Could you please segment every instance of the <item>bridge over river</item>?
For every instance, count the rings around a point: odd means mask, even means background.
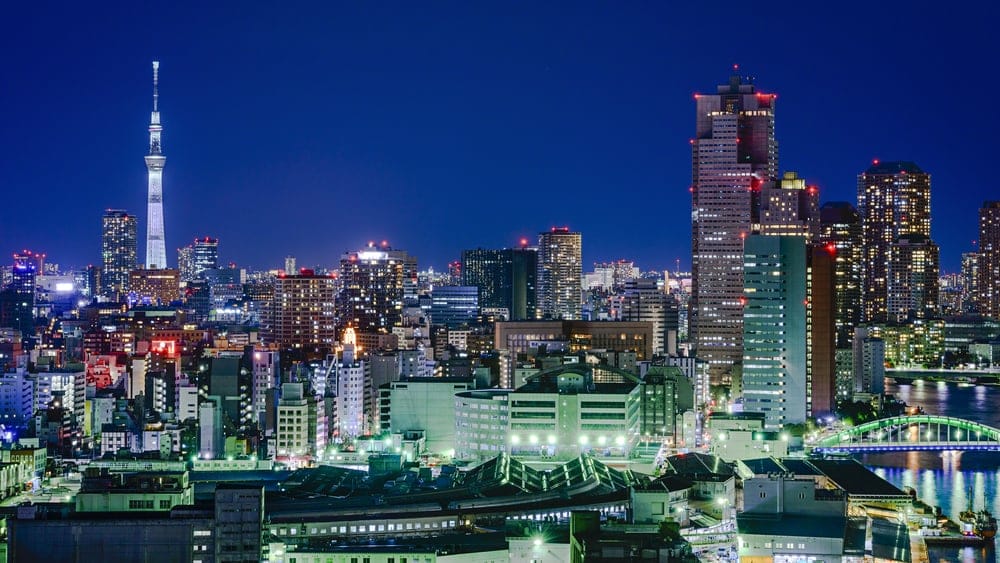
[[[880,419],[844,429],[806,445],[807,449],[817,453],[861,453],[907,451],[1000,451],[1000,429],[964,419],[942,416],[921,414]]]

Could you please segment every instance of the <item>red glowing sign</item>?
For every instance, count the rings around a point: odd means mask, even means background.
[[[158,354],[170,357],[174,357],[176,354],[176,342],[172,340],[153,340],[151,346],[153,351]]]

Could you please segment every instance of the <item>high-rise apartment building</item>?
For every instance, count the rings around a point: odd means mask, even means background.
[[[1000,201],[986,201],[980,209],[979,222],[978,283],[978,303],[981,314],[985,316],[1000,320]]]
[[[162,128],[158,106],[158,75],[159,61],[153,61],[153,107],[149,129],[149,153],[145,158],[148,176],[147,221],[146,268],[150,269],[167,268],[162,195],[162,175],[166,158],[162,152],[161,138]]]
[[[979,298],[978,274],[979,256],[977,252],[966,252],[962,254],[960,279],[961,281],[961,311],[964,313],[970,313],[974,314],[979,312],[978,302]]]
[[[416,258],[408,255],[405,251],[393,250],[387,246],[378,247],[371,243],[367,248],[343,255],[340,266],[340,280],[342,287],[337,303],[338,320],[343,328],[352,327],[359,333],[391,333],[393,327],[401,325],[405,299],[409,296],[416,297]]]
[[[709,363],[710,377],[714,382],[729,380],[731,366],[741,361],[743,353],[743,279],[744,239],[751,233],[752,211],[752,192],[778,176],[778,144],[774,135],[776,95],[759,92],[749,80],[733,75],[728,84],[718,86],[715,95],[696,94],[696,130],[692,145],[692,292],[689,304],[688,327],[696,355]]]
[[[855,327],[861,322],[862,244],[862,233],[861,218],[854,206],[848,202],[827,202],[820,208],[820,233],[818,239],[820,243],[827,246],[831,245],[835,251],[834,278],[835,289],[834,298],[834,311],[836,327],[836,345],[838,349],[850,349]]]
[[[778,429],[787,424],[806,422],[808,386],[807,377],[807,251],[804,237],[752,235],[746,238],[744,261],[744,292],[742,389],[745,411],[764,413],[766,429]]]
[[[538,254],[537,249],[523,247],[511,249],[479,249],[463,251],[460,269],[461,285],[479,287],[479,305],[481,309],[506,310],[508,314],[507,320],[528,320],[535,319]]]
[[[263,330],[265,342],[283,347],[306,349],[332,348],[335,341],[335,314],[334,305],[336,294],[336,281],[333,277],[315,274],[313,270],[304,270],[298,275],[279,275],[275,280],[273,299],[265,314],[266,322]]]
[[[903,235],[922,235],[930,239],[930,176],[912,162],[876,162],[858,177],[858,209],[862,219],[862,281],[863,309],[862,322],[885,322],[889,317],[889,269],[893,244]]]
[[[676,298],[666,293],[658,287],[657,280],[648,278],[637,278],[624,282],[621,315],[622,321],[647,321],[653,324],[653,349],[655,355],[677,355],[677,337],[678,327]]]
[[[123,210],[107,209],[102,219],[102,266],[100,276],[100,293],[109,298],[122,301],[129,290],[129,275],[137,266],[137,218]]]
[[[581,318],[582,300],[582,234],[570,231],[568,227],[553,227],[550,231],[539,233],[539,242],[537,278],[538,285],[537,304],[539,311],[539,318],[550,319],[576,320]]]
[[[894,322],[902,322],[912,317],[925,318],[937,316],[939,300],[938,276],[939,272],[939,251],[937,245],[926,236],[921,234],[900,235],[890,247],[888,268],[887,301],[888,320]]]
[[[853,391],[857,393],[879,395],[883,394],[885,390],[884,380],[885,376],[886,342],[881,338],[875,336],[866,327],[859,327],[853,341],[854,385]]]

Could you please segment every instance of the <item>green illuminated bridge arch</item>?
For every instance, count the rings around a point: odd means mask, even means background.
[[[842,430],[834,434],[820,439],[812,444],[813,452],[846,452],[851,453],[926,450],[939,451],[953,450],[958,451],[971,450],[1000,451],[1000,429],[964,419],[933,415],[913,415],[880,419]]]

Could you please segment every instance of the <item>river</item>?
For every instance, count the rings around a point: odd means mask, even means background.
[[[995,516],[1000,513],[1000,452],[972,452],[960,453],[909,452],[890,454],[866,454],[860,459],[879,475],[899,487],[912,487],[921,500],[932,506],[940,506],[943,512],[954,520],[958,519],[959,513],[967,508],[970,498],[975,511],[987,507]],[[889,379],[886,386],[886,393],[892,394],[912,406],[920,405],[928,413],[963,418],[1000,428],[1000,387],[966,384],[962,385],[917,381],[912,384],[898,385]],[[973,548],[934,548],[930,550],[931,561],[968,562],[995,562],[997,549]]]

